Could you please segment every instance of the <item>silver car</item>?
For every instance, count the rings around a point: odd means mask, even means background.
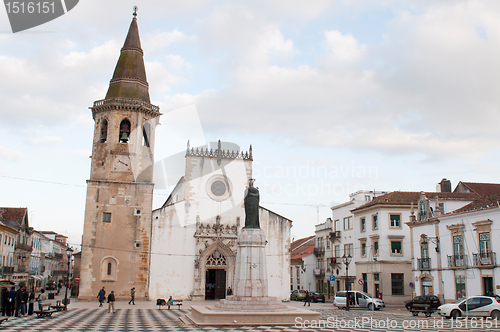
[[[471,296],[473,297],[463,298],[454,302],[455,303],[444,304],[438,307],[436,312],[440,315],[449,318],[456,318],[464,316],[475,317],[491,317],[500,320],[500,301],[494,297],[484,296]]]
[[[352,308],[367,308],[370,310],[374,309],[378,310],[381,308],[385,307],[385,303],[381,300],[377,298],[373,298],[366,293],[359,291],[349,291],[349,296],[351,300],[349,306]],[[334,300],[334,305],[340,308],[346,308],[346,291],[340,291],[336,293]]]

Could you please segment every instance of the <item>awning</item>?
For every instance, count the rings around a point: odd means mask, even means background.
[[[39,275],[32,275],[29,277],[37,280],[42,280],[44,279],[43,276]]]

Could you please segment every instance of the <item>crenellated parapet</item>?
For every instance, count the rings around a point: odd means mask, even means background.
[[[190,147],[189,140],[188,143],[186,153],[186,157],[191,156],[203,157],[216,158],[220,166],[221,159],[236,159],[249,160],[253,161],[252,150],[252,146],[250,145],[249,151],[245,152],[244,151],[224,150],[221,147],[221,141],[219,140],[217,149],[210,149],[201,147],[193,148]]]

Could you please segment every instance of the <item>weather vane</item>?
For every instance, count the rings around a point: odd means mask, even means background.
[[[133,7],[134,12],[133,15],[136,16],[137,16],[137,13],[138,7],[136,6]]]

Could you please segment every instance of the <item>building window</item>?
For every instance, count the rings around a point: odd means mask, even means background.
[[[366,257],[366,242],[362,242],[361,245],[361,255],[362,257]]]
[[[481,257],[486,257],[489,253],[491,249],[490,238],[490,233],[488,232],[482,232],[484,233],[479,233],[479,241],[480,253]]]
[[[466,297],[466,296],[465,277],[461,276],[457,276],[456,279],[456,299],[460,299]]]
[[[120,123],[119,142],[124,143],[128,143],[130,134],[130,122],[126,119],[125,119]]]
[[[402,255],[402,242],[400,241],[391,241],[391,253],[394,254],[398,255]]]
[[[364,217],[360,219],[360,226],[361,232],[365,232],[366,230],[366,220]]]
[[[374,281],[379,281],[380,280],[379,275],[379,273],[374,273]]]
[[[339,219],[338,221],[338,219],[334,221],[334,230],[336,231],[340,231]]]
[[[108,281],[115,281],[117,280],[117,276],[118,262],[114,257],[108,256],[101,261],[101,280]]]
[[[334,250],[334,254],[336,258],[340,257],[341,256],[340,253],[340,245],[336,245]]]
[[[457,235],[453,236],[453,244],[454,242],[453,252],[455,256],[459,256],[463,255],[464,250],[463,243],[463,236],[461,235]]]
[[[344,230],[348,230],[353,228],[353,217],[351,216],[352,217],[347,217],[343,219],[344,225]]]
[[[429,258],[429,248],[428,243],[427,241],[423,241],[422,243],[421,241],[421,257],[422,259],[426,259]]]
[[[404,295],[404,274],[400,273],[392,273],[391,275],[392,295]]]
[[[330,249],[330,241],[331,243],[330,239],[330,236],[326,236],[326,248],[329,249]]]
[[[401,228],[401,215],[399,214],[390,214],[390,222],[391,227],[396,228]]]
[[[105,223],[111,223],[111,213],[109,212],[103,212],[103,217],[102,221]]]
[[[349,256],[349,254],[352,258],[353,254],[353,244],[344,244],[344,254],[347,256]]]
[[[378,241],[376,241],[373,243],[374,255],[375,256],[377,256],[379,252],[379,245]]]
[[[370,200],[371,202],[371,196],[369,195],[365,195],[365,201],[369,202]]]
[[[372,218],[372,226],[373,230],[378,229],[378,215],[373,215]]]

